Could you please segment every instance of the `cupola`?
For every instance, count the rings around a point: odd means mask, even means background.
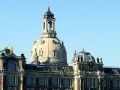
[[[31,57],[31,63],[36,64],[41,64],[45,65],[43,64],[50,65],[67,65],[67,56],[66,49],[65,49],[63,41],[61,41],[57,38],[55,28],[55,19],[54,15],[51,11],[49,7],[47,11],[44,15],[43,17],[42,28],[43,26],[41,36],[37,41],[36,40],[32,48]]]

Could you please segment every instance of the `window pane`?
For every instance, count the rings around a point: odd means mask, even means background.
[[[69,87],[70,85],[70,78],[65,78],[64,81],[64,85],[65,87]]]
[[[7,80],[6,81],[8,85],[15,85],[15,76],[7,76]]]
[[[26,84],[28,85],[32,85],[32,80],[34,79],[30,76],[27,76],[26,79]]]
[[[57,87],[58,87],[58,78],[57,77],[53,77],[52,80],[52,86]]]
[[[47,78],[45,77],[40,77],[39,80],[39,85],[44,86],[48,85],[47,84],[46,80],[47,82]]]

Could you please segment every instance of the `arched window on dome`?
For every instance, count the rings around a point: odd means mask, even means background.
[[[46,42],[43,40],[41,40],[41,44],[44,44]]]
[[[43,57],[43,51],[41,49],[39,52],[39,56]]]
[[[53,49],[54,56],[58,56],[58,52],[59,53],[57,49],[55,49],[54,51]]]
[[[43,22],[43,29],[45,29],[45,22]]]

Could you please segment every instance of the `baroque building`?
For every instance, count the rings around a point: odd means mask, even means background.
[[[83,50],[79,52],[75,52],[73,59],[69,65],[67,62],[67,54],[63,41],[61,41],[57,38],[57,34],[55,28],[55,19],[54,15],[50,10],[48,7],[48,11],[44,14],[43,19],[42,26],[42,30],[41,37],[36,41],[35,42],[32,48],[31,55],[31,63],[27,64],[26,61],[24,54],[22,54],[19,56],[15,55],[12,47],[5,48],[5,49],[0,51],[0,90],[120,90],[120,68],[111,68],[105,67],[104,68],[102,59],[97,58],[96,60],[90,53]]]

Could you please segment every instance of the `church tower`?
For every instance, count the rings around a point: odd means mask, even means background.
[[[45,65],[43,64],[47,65],[45,64],[52,65],[67,65],[67,56],[66,49],[65,49],[63,41],[61,41],[57,38],[57,34],[55,30],[55,19],[54,15],[51,11],[49,7],[48,10],[44,15],[43,18],[42,27],[42,31],[40,39],[39,39],[34,43],[31,54],[31,63],[36,64],[42,64]]]

